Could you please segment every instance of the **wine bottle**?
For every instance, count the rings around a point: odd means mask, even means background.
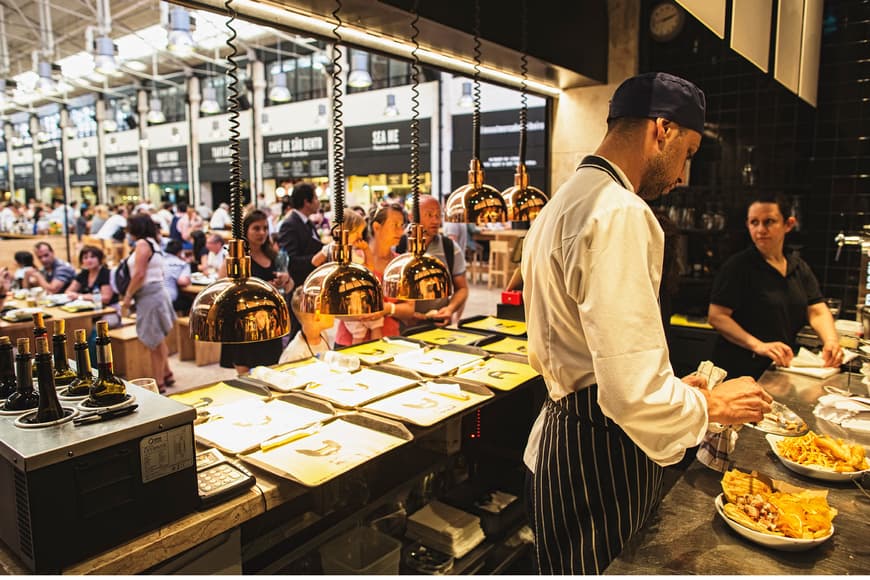
[[[36,361],[38,376],[38,387],[39,391],[38,402],[38,408],[36,416],[36,423],[42,423],[51,422],[63,418],[64,412],[61,406],[57,395],[54,378],[54,370],[52,362],[52,354],[49,349],[47,337],[38,337],[36,341]]]
[[[35,341],[40,337],[46,337],[48,335],[44,320],[44,316],[42,312],[35,312],[33,315],[34,328],[33,332],[34,338],[34,349],[35,347]],[[32,363],[32,375],[34,379],[37,379],[37,371],[35,357]]]
[[[88,395],[95,382],[92,373],[92,369],[87,340],[87,332],[83,329],[75,330],[75,341],[74,346],[77,374],[76,378],[69,386],[67,392],[67,396],[77,396]]]
[[[4,409],[8,411],[21,411],[34,408],[38,406],[38,395],[33,387],[33,376],[32,374],[33,356],[30,352],[30,340],[27,338],[18,338],[17,345],[18,352],[15,358],[16,363],[17,379],[16,392],[11,394],[5,404]]]
[[[65,325],[65,320],[56,320],[54,323],[54,333],[52,337],[54,369],[54,383],[57,388],[65,387],[72,383],[76,378],[76,372],[70,368],[67,356],[67,341]]]
[[[13,348],[12,342],[8,336],[2,336],[0,339],[0,399],[6,399],[15,391],[17,386],[15,372]]]
[[[98,377],[90,390],[89,404],[96,406],[106,406],[123,402],[126,398],[126,390],[123,381],[114,375],[113,360],[111,344],[111,340],[108,334],[108,323],[104,321],[97,321],[97,337],[96,341]]]

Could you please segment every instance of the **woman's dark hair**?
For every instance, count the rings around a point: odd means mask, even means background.
[[[127,231],[134,239],[158,238],[158,232],[156,224],[149,215],[140,213],[132,216],[127,219]]]
[[[178,256],[178,254],[183,248],[181,240],[175,239],[170,239],[167,243],[165,249],[166,253],[174,255]]]
[[[190,233],[192,241],[192,249],[194,257],[198,260],[203,255],[207,254],[209,252],[206,248],[206,234],[200,230],[195,230]]]
[[[368,221],[368,228],[369,232],[372,236],[374,235],[373,224],[377,223],[383,225],[387,218],[391,210],[399,212],[403,216],[403,220],[407,222],[404,208],[401,204],[395,203],[373,206]]]
[[[266,213],[261,210],[255,209],[248,212],[244,217],[242,225],[242,232],[246,239],[248,230],[253,223],[261,221],[268,221],[268,217]],[[274,261],[277,256],[277,253],[274,248],[270,237],[267,236],[266,240],[262,245],[261,250],[270,260]]]
[[[95,246],[90,245],[86,245],[81,248],[79,255],[79,262],[81,265],[83,258],[87,255],[92,255],[96,257],[101,265],[104,263],[105,255],[103,251],[99,248]]]
[[[761,192],[749,196],[749,201],[746,205],[747,208],[755,203],[776,204],[785,221],[792,216],[792,204],[790,198],[780,192]]]
[[[34,267],[34,258],[33,254],[29,251],[19,251],[14,253],[14,261],[21,267]]]

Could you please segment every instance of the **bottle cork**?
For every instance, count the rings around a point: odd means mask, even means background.
[[[49,346],[48,343],[48,339],[45,337],[37,337],[35,343],[36,341],[36,354],[50,354]]]
[[[42,312],[35,312],[33,315],[34,326],[38,328],[45,328],[45,324],[43,314]]]
[[[59,319],[54,321],[54,335],[65,335],[66,333],[65,325],[66,323],[64,319]]]
[[[17,349],[19,355],[28,354],[30,353],[30,339],[25,337],[26,338],[19,338],[17,341]]]
[[[7,336],[0,336],[0,345],[11,345],[11,339]]]
[[[102,338],[108,337],[108,322],[102,320],[97,322],[97,335]]]
[[[84,329],[77,329],[74,334],[76,343],[87,343],[87,331]]]

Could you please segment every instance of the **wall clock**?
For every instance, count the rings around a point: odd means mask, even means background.
[[[651,37],[658,42],[666,42],[672,40],[681,32],[685,22],[685,14],[684,10],[673,2],[669,1],[664,1],[657,4],[650,13],[649,26]]]

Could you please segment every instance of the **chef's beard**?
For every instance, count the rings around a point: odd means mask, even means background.
[[[669,192],[674,187],[675,183],[669,176],[668,167],[672,166],[674,152],[666,149],[649,161],[643,173],[637,193],[643,200],[654,200]]]

